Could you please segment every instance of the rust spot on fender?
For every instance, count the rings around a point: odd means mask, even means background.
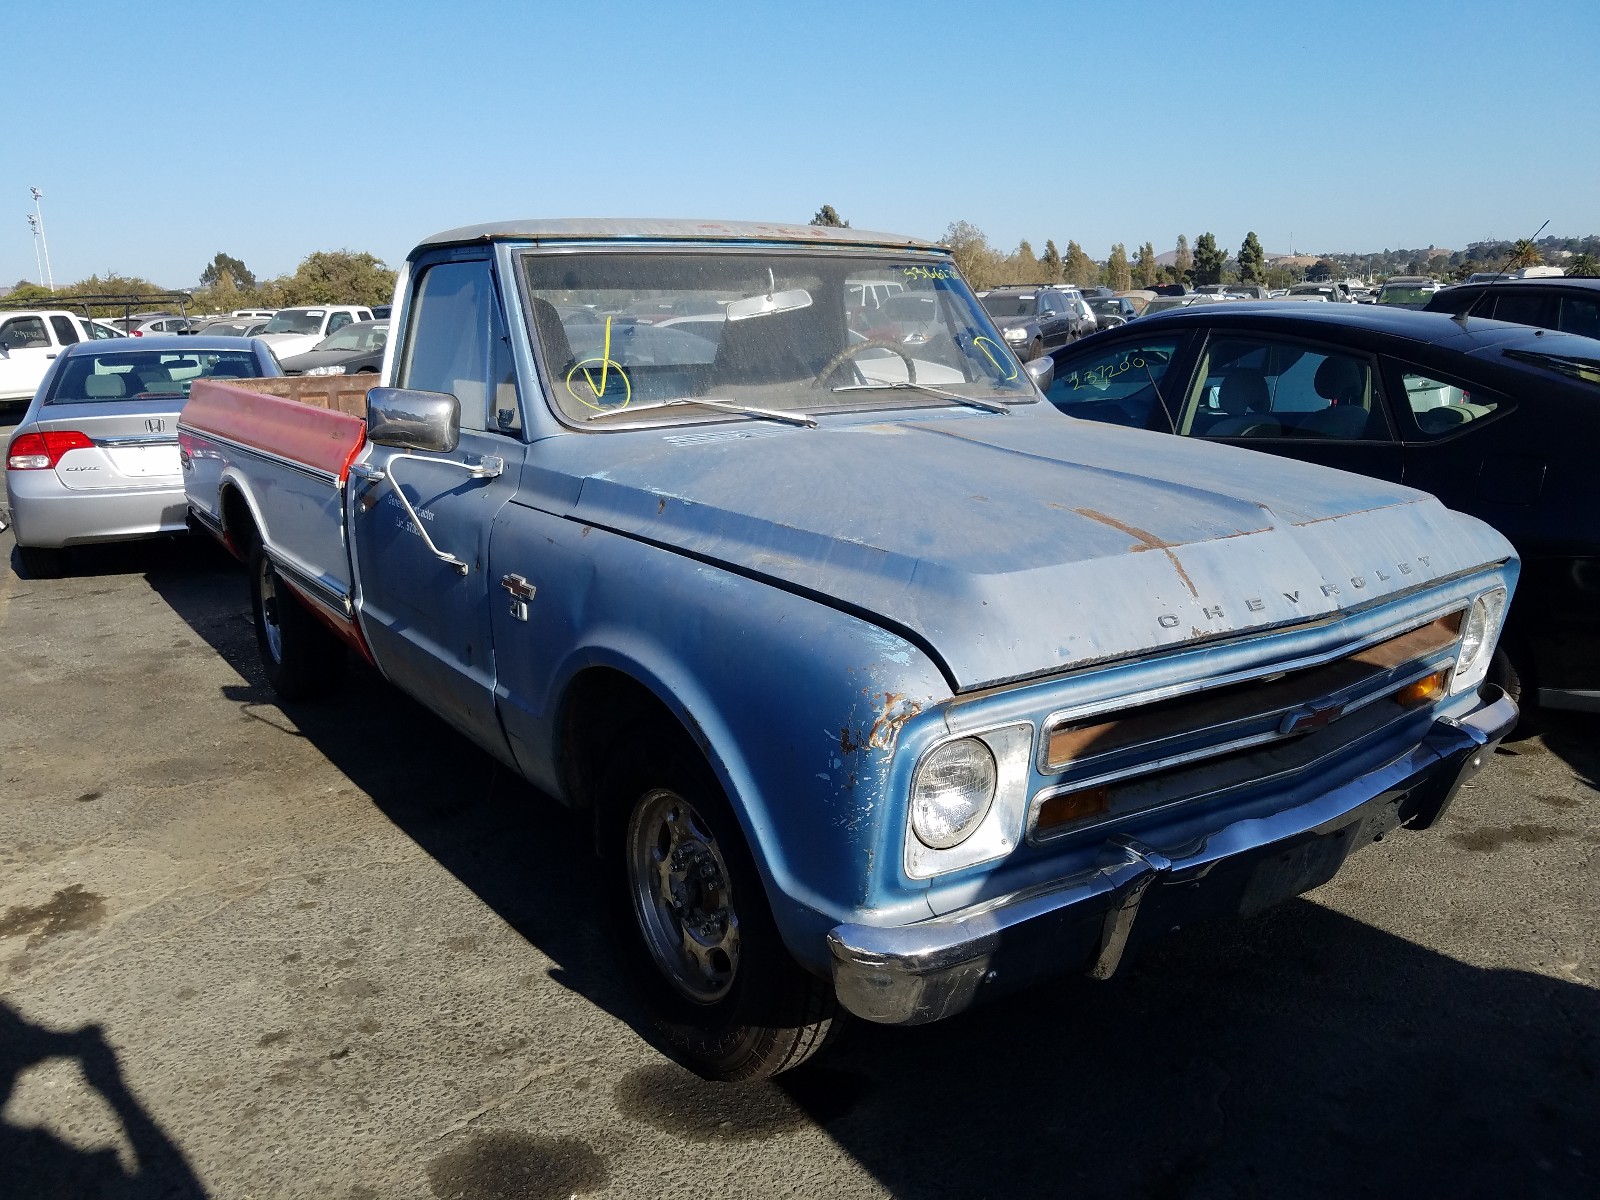
[[[920,705],[898,693],[884,693],[882,708],[867,737],[866,745],[875,749],[892,751],[902,727],[922,710]]]

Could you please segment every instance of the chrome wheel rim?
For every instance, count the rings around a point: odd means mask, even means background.
[[[730,878],[725,859],[708,824],[693,806],[672,790],[658,789],[648,792],[635,807],[628,829],[628,863],[635,913],[646,944],[658,968],[679,993],[695,1003],[711,1004],[725,997],[735,980],[740,956],[740,926],[732,903]]]
[[[260,563],[257,582],[261,603],[261,621],[269,654],[275,663],[282,662],[282,630],[278,613],[279,600],[275,574],[271,562],[263,555]]]

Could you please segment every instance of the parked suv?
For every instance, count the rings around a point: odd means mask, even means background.
[[[1503,279],[1481,284],[1465,284],[1436,293],[1427,302],[1426,311],[1488,318],[1541,328],[1559,330],[1600,340],[1600,279],[1573,277],[1531,277],[1520,279]]]
[[[1095,330],[1095,319],[1076,290],[1047,285],[998,287],[978,294],[980,301],[1001,332],[1007,343],[1024,362],[1033,360],[1046,351],[1056,349]]]

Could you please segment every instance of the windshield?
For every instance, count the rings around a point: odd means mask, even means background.
[[[318,351],[365,350],[381,349],[385,344],[389,327],[385,324],[362,324],[349,325],[321,341],[313,348]]]
[[[1434,293],[1434,289],[1419,287],[1394,287],[1386,286],[1380,292],[1378,302],[1382,304],[1426,304]]]
[[[609,252],[525,255],[522,265],[532,300],[532,322],[556,401],[567,417],[580,421],[632,409],[643,419],[705,419],[713,410],[693,406],[700,399],[794,413],[831,409],[947,405],[954,397],[1003,404],[1035,400],[1036,393],[1017,359],[997,335],[946,258],[935,256],[750,251],[696,250],[667,253]]]
[[[981,302],[985,310],[993,317],[1004,318],[1035,315],[1038,308],[1034,294],[1019,295],[1015,294],[992,294],[981,298]]]
[[[45,404],[93,403],[124,399],[157,400],[187,397],[194,380],[207,377],[250,378],[261,376],[261,367],[251,352],[202,350],[178,352],[122,351],[74,355],[62,366]]]
[[[321,331],[326,310],[320,309],[308,310],[282,310],[272,317],[262,332],[267,334],[278,333],[314,334]]]

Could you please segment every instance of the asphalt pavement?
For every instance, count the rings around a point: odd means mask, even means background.
[[[0,1197],[281,1197],[853,1197],[1600,1196],[1600,718],[1566,717],[1497,758],[1433,832],[1394,835],[1360,853],[1335,882],[1255,918],[1180,930],[1108,984],[1069,979],[928,1028],[854,1027],[829,1056],[774,1082],[739,1087],[700,1083],[653,1050],[604,938],[585,828],[364,668],[354,668],[338,700],[287,709],[276,703],[258,668],[242,570],[198,539],[83,552],[65,580],[20,579],[7,532],[0,545]]]

